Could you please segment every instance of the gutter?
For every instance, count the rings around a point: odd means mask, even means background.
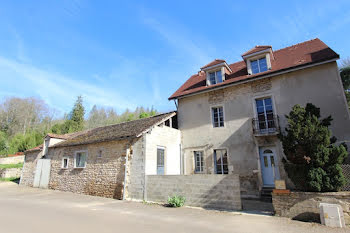
[[[234,86],[241,84],[247,83],[252,81],[259,80],[266,78],[288,73],[295,71],[301,70],[307,68],[313,67],[315,66],[333,62],[338,60],[340,58],[338,57],[332,59],[316,63],[312,63],[308,65],[301,65],[301,66],[285,70],[272,72],[261,76],[257,76],[249,78],[246,79],[246,80],[223,84],[223,85],[216,87],[209,88],[192,93],[188,94],[186,94],[176,97],[168,98],[168,100],[179,99],[199,94],[204,93],[206,93],[215,90],[219,90],[227,87]]]

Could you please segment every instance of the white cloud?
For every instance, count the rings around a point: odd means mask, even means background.
[[[123,97],[119,95],[110,88],[97,86],[83,81],[78,81],[66,76],[59,74],[59,73],[46,70],[24,63],[2,57],[0,57],[0,77],[5,77],[1,74],[1,70],[6,70],[7,73],[11,72],[16,77],[10,77],[16,79],[17,86],[23,89],[31,89],[31,93],[35,93],[46,101],[48,104],[57,109],[65,110],[72,105],[77,95],[82,95],[87,107],[90,107],[95,104],[103,106],[108,106],[117,108],[117,110],[123,110],[127,108],[134,108],[138,105],[134,103],[127,96]],[[20,86],[28,83],[32,84],[29,86]]]

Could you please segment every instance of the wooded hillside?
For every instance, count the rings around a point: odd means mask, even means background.
[[[112,108],[99,107],[95,105],[87,115],[84,107],[82,97],[79,96],[73,106],[71,112],[65,114],[60,118],[54,117],[58,114],[54,109],[50,108],[42,99],[30,97],[24,98],[13,97],[0,100],[0,156],[4,156],[18,152],[21,152],[39,145],[43,143],[43,139],[47,133],[64,134],[102,126],[124,122],[147,117],[157,114],[157,110],[139,107],[133,111],[126,109],[123,113],[119,114]]]

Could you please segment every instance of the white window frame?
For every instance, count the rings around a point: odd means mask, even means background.
[[[64,169],[68,169],[69,165],[69,157],[63,157],[62,160],[61,168]],[[67,160],[67,167],[64,167],[64,160]]]
[[[158,174],[158,149],[160,149],[164,151],[164,156],[163,161],[164,159],[163,171],[163,175],[166,175],[166,147],[162,146],[157,146],[156,155],[156,174],[159,175],[161,174]]]
[[[87,161],[88,157],[88,151],[86,150],[82,150],[80,151],[76,151],[74,155],[74,168],[81,169],[86,168]],[[86,153],[86,158],[85,162],[84,167],[77,167],[76,164],[76,158],[78,153]]]
[[[276,116],[278,115],[278,112],[276,106],[275,97],[271,92],[267,92],[264,94],[256,95],[252,97],[253,107],[254,115],[256,119],[258,118],[258,114],[257,109],[256,100],[262,99],[271,98],[273,111],[273,115]]]
[[[265,55],[264,57],[256,58],[257,59],[252,59],[250,60],[251,66],[251,70],[252,74],[255,74],[261,73],[269,70],[267,62],[267,59]],[[263,71],[261,70],[259,61],[263,59],[265,59],[266,65],[266,70]],[[252,66],[252,62],[255,62],[253,61],[257,61],[258,68],[258,72],[254,73],[253,72]]]
[[[197,173],[204,173],[205,162],[204,155],[204,151],[202,150],[195,150],[197,151],[193,151],[194,159],[194,172]],[[197,160],[196,162],[197,156],[196,152],[197,153],[201,153],[201,157],[199,162],[200,164],[200,171],[198,171],[196,170],[197,166]]]
[[[226,124],[225,123],[225,113],[224,106],[222,105],[218,105],[214,106],[211,106],[210,109],[210,113],[212,125],[213,128],[224,128]],[[223,116],[223,123],[222,121],[223,125],[221,127],[219,123],[219,126],[215,126],[214,115],[213,109],[215,108],[222,108]]]
[[[207,79],[207,84],[208,86],[213,85],[224,82],[225,78],[225,69],[224,67],[220,67],[219,69],[208,70],[206,73]],[[211,83],[210,77],[210,73],[214,73],[215,75],[215,84]],[[222,82],[218,82],[218,78],[217,73],[219,70],[221,73],[221,78]]]
[[[261,72],[253,74],[252,69],[251,62],[257,60],[264,58],[266,59],[267,68],[267,72],[269,69],[270,71],[272,67],[271,66],[271,60],[270,60],[271,58],[270,53],[266,53],[265,51],[265,54],[261,55],[257,55],[252,57],[246,58],[247,60],[247,67],[248,73],[249,75],[253,75],[261,73]],[[266,72],[265,70],[264,72]]]

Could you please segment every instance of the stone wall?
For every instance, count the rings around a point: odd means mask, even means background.
[[[292,192],[289,194],[277,194],[273,193],[272,197],[275,214],[278,216],[288,217],[293,219],[307,221],[307,220],[320,221],[319,216],[320,211],[319,208],[320,203],[325,203],[338,204],[342,206],[344,214],[345,222],[348,226],[350,223],[350,192],[333,192],[325,193],[303,192]]]
[[[130,142],[126,140],[119,141],[115,141],[98,143],[86,145],[73,146],[60,148],[49,148],[48,156],[51,160],[51,168],[49,188],[77,193],[81,193],[89,195],[100,196],[112,198],[121,199],[123,194],[124,171],[125,167],[126,151],[130,146]],[[74,156],[76,151],[87,151],[87,162],[85,168],[74,168]],[[63,157],[69,157],[68,169],[62,169],[62,161]]]
[[[0,169],[0,178],[16,178],[21,176],[21,168],[8,168],[4,169]]]
[[[42,152],[40,151],[35,151],[31,152],[26,152],[23,166],[22,171],[22,173],[20,181],[20,185],[24,185],[32,187],[33,185],[35,172],[37,160],[41,158],[42,154]]]
[[[145,157],[144,153],[145,143],[145,137],[142,137],[132,145],[132,150],[130,153],[128,164],[127,175],[126,194],[126,198],[130,200],[143,200],[144,196],[145,164]]]
[[[227,209],[241,210],[240,184],[239,181],[239,176],[235,174],[225,175],[212,175],[199,174],[195,175],[167,175],[163,176],[159,175],[146,175],[146,200],[156,202],[166,203],[169,196],[176,194],[186,197],[186,201],[185,205],[192,206],[197,206],[206,208]]]
[[[0,164],[14,164],[23,163],[24,161],[24,155],[20,156],[18,156],[8,157],[0,158]]]

